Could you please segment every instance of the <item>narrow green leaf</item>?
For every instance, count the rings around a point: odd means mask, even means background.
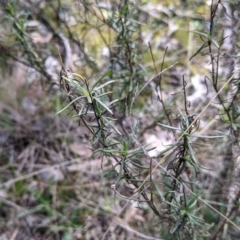
[[[123,151],[127,151],[128,149],[128,147],[126,142],[123,138],[122,143],[123,147]]]
[[[113,80],[109,81],[99,86],[97,86],[99,87],[92,89],[96,91],[114,82],[116,82],[116,80]]]
[[[112,91],[104,93],[103,93],[96,96],[94,97],[98,97],[98,98],[106,95],[112,93]]]
[[[177,208],[179,207],[171,202],[164,200],[162,201],[169,205],[175,208]]]
[[[105,119],[105,120],[113,129],[117,134],[122,135],[121,133],[114,124],[105,117],[102,118]]]
[[[84,103],[79,111],[78,116],[81,116],[82,114],[82,112],[83,110],[86,105]]]
[[[206,48],[208,44],[206,42],[204,43],[203,44],[190,58],[189,61],[190,61],[197,55],[201,52],[201,50],[205,48],[205,46]]]
[[[72,101],[65,107],[61,110],[56,113],[57,114],[61,113],[62,112],[68,108],[70,106],[76,101],[82,98],[84,98],[84,96],[81,96],[76,98]]]
[[[170,157],[174,154],[174,151],[175,153],[178,149],[178,147],[177,147],[171,146],[167,148],[160,152],[157,156],[158,157],[164,156],[165,153],[171,150],[172,150],[170,154],[167,156]],[[167,157],[166,161],[168,159]],[[177,142],[176,145],[177,146]]]
[[[209,35],[207,33],[196,31],[189,31],[195,33],[196,33],[202,36],[207,38],[208,39],[209,39]]]
[[[161,126],[169,129],[181,131],[179,130],[181,129],[167,125],[160,123],[156,123]]]
[[[79,85],[78,87],[82,93],[84,96],[85,94],[86,99],[87,97],[88,103],[92,103],[92,100],[89,92],[87,92],[89,91],[85,89]]]
[[[192,31],[190,32],[196,33],[206,38],[212,42],[213,42],[214,45],[218,48],[219,48],[219,44],[216,42],[217,41],[213,39],[209,34],[197,31]]]
[[[94,145],[98,142],[101,137],[102,132],[100,131],[98,131],[97,134],[94,135],[93,145]]]
[[[92,89],[94,89],[101,80],[107,76],[110,75],[110,74],[112,70],[110,69],[108,70],[107,70],[101,78],[93,85]]]
[[[11,4],[8,3],[6,6],[6,9],[13,17],[15,13],[14,8]]]
[[[219,45],[216,40],[212,39],[211,40],[218,49],[219,47]]]
[[[164,195],[160,189],[159,188],[153,180],[152,182],[157,192],[161,198],[163,202],[165,200]]]
[[[121,179],[123,174],[123,170],[125,161],[125,159],[122,159],[121,162],[120,169],[117,180],[116,181],[116,187],[117,187]]]
[[[101,151],[105,153],[120,153],[121,151],[113,149],[101,149],[103,148],[99,149],[99,151]]]
[[[106,109],[109,113],[113,114],[111,110],[106,106],[108,105],[106,105],[96,97],[93,97],[93,99],[94,99],[101,105],[102,105],[103,108]]]
[[[188,201],[186,208],[188,209],[191,208],[196,205],[197,201],[197,197],[198,198],[200,194],[198,194],[194,196]]]
[[[72,79],[62,76],[62,78],[66,80],[72,84],[77,88],[78,88],[83,95],[87,98],[88,103],[92,103],[92,100],[89,92],[81,86],[79,82],[77,82]]]
[[[126,3],[123,7],[119,13],[119,18],[122,18],[128,11],[128,3]]]
[[[69,82],[77,88],[80,86],[78,85],[80,85],[78,81],[76,83],[76,79],[75,81],[72,79],[68,78],[64,76],[62,76],[63,79]]]
[[[181,224],[182,220],[180,218],[176,223],[174,227],[170,230],[170,234],[173,234],[177,231]]]
[[[132,142],[135,134],[137,133],[139,125],[139,120],[137,120],[135,127],[134,125],[133,134],[132,132],[131,136],[128,141],[128,145],[129,147]]]
[[[149,169],[149,167],[148,166],[144,166],[135,162],[136,161],[132,161],[130,158],[129,161],[133,166],[137,167],[135,168],[144,169]]]
[[[237,129],[237,125],[233,123],[232,122],[231,126],[234,131],[238,130]]]
[[[206,139],[211,139],[220,138],[227,137],[223,135],[215,136],[207,136],[194,134],[190,136],[193,137],[194,137]]]
[[[238,116],[237,107],[236,109],[236,104],[233,102],[231,105],[232,110],[232,114],[230,115],[232,115],[232,119],[236,119]]]
[[[85,84],[85,78],[80,75],[81,74],[74,73],[70,73],[71,75],[79,77]]]
[[[108,104],[109,106],[114,103],[118,102],[120,99],[115,99],[117,100],[114,100]]]

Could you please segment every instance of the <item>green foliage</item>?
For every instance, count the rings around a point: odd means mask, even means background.
[[[161,1],[150,1],[126,0],[124,1],[80,1],[81,8],[73,1],[50,1],[46,6],[36,3],[11,1],[5,5],[3,23],[10,27],[5,31],[8,36],[9,41],[0,46],[3,50],[3,60],[20,62],[41,74],[42,87],[56,83],[56,77],[51,74],[50,67],[46,64],[48,57],[58,58],[62,68],[57,90],[49,88],[48,93],[55,95],[53,100],[44,99],[43,108],[52,101],[58,115],[69,115],[81,125],[68,134],[64,130],[72,127],[58,123],[51,128],[51,122],[34,122],[40,114],[36,112],[29,117],[26,113],[18,113],[1,106],[1,133],[7,140],[0,152],[1,161],[1,187],[13,184],[15,188],[8,188],[9,200],[1,199],[3,220],[6,214],[5,207],[16,208],[18,222],[30,216],[46,219],[47,225],[31,226],[34,237],[40,234],[44,239],[49,236],[55,239],[85,239],[85,235],[101,225],[102,233],[95,235],[103,239],[111,238],[111,234],[116,234],[127,240],[136,235],[143,238],[143,231],[158,238],[171,239],[218,239],[223,234],[230,239],[234,239],[239,229],[239,219],[235,214],[239,208],[239,190],[232,199],[231,189],[240,177],[237,165],[239,153],[239,77],[233,67],[238,65],[239,36],[232,34],[233,43],[229,52],[225,45],[224,24],[218,19],[235,19],[234,11],[231,6],[237,2],[226,5],[214,0],[209,7],[203,2],[196,5],[194,1]],[[123,202],[136,203],[142,212],[142,218],[149,223],[143,230],[139,226],[143,225],[142,219],[136,224],[131,222],[141,233],[135,231],[131,236],[130,220],[123,225],[119,220],[124,214]],[[88,131],[85,142],[91,142],[92,157],[82,159],[81,151],[73,148],[72,141],[80,138],[77,134],[83,128]],[[39,177],[43,166],[49,167],[57,162],[64,175],[64,183],[58,184],[53,176],[47,180]],[[45,27],[52,40],[36,44],[29,24],[33,19],[38,23],[39,28]],[[79,154],[81,169],[71,174],[67,165],[61,165],[64,160],[71,162]],[[97,167],[102,171],[89,170],[94,158],[102,160]],[[149,137],[148,132],[158,137],[154,146],[146,143]],[[204,74],[204,82],[197,85],[191,77]],[[209,18],[195,14],[209,8]],[[32,190],[27,188],[32,180],[39,185]],[[202,93],[200,97],[193,99],[194,93],[198,90]],[[113,209],[112,198],[120,208]],[[35,174],[33,170],[35,165],[41,169]],[[192,7],[190,15],[186,9],[186,5]],[[200,86],[204,85],[205,93],[201,92]],[[178,67],[183,67],[183,73],[178,72]],[[100,52],[104,49],[108,53],[104,55]],[[10,203],[14,197],[17,204]],[[112,231],[113,223],[118,226]],[[161,143],[168,137],[169,142]],[[193,101],[190,107],[189,96]],[[23,206],[19,211],[18,205]],[[81,235],[75,234],[79,230]],[[12,182],[11,175],[15,176]]]

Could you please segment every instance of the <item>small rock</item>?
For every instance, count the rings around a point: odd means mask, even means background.
[[[63,181],[64,180],[64,176],[61,170],[59,169],[53,169],[53,168],[49,170],[40,174],[40,175],[42,179],[45,183],[49,183],[49,182],[53,181],[54,183]]]

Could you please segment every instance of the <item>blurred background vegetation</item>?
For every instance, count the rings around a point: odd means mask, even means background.
[[[0,4],[0,148],[0,239],[59,239],[63,240],[72,239],[217,239],[240,239],[240,178],[239,139],[240,115],[239,92],[240,87],[239,68],[239,52],[240,4],[239,0],[221,1],[184,0],[180,1],[102,0],[2,0]],[[60,79],[62,70],[79,74],[93,84],[109,70],[105,80],[116,80],[113,84],[106,85],[104,91],[112,93],[103,99],[107,102],[119,100],[112,110],[116,125],[122,135],[128,138],[134,126],[138,125],[137,141],[155,148],[147,155],[137,156],[142,165],[158,168],[151,176],[153,182],[158,186],[152,201],[156,201],[156,209],[167,218],[158,218],[147,202],[129,200],[133,190],[126,183],[118,186],[117,194],[111,187],[119,176],[110,160],[94,152],[98,147],[89,131],[72,110],[57,113],[70,103]],[[185,181],[179,191],[190,181],[189,201],[182,200],[183,194],[176,198],[176,205],[165,200],[166,189],[171,183],[166,177],[166,173],[174,163],[174,158],[158,166],[166,148],[175,144],[180,134],[172,130],[179,127],[183,114],[191,124],[190,117],[199,117],[196,133],[202,138],[193,137],[191,141],[196,158],[202,167],[196,177],[193,170],[184,168]],[[194,208],[193,218],[184,219],[188,208]],[[165,69],[163,73],[149,82],[151,77]],[[168,209],[170,205],[176,210],[175,214]],[[143,171],[143,176],[147,177],[148,171]]]

